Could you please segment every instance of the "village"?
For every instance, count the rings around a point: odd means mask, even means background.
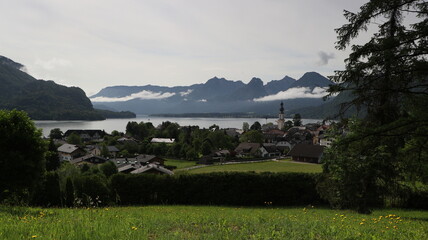
[[[194,161],[200,166],[238,162],[250,162],[277,159],[289,159],[293,161],[321,164],[324,148],[331,145],[332,139],[327,136],[330,125],[319,123],[311,123],[302,125],[299,116],[291,121],[285,121],[284,106],[281,102],[278,117],[277,124],[267,123],[262,125],[257,121],[250,127],[247,123],[243,123],[243,129],[230,128],[222,129],[214,125],[208,129],[200,129],[196,126],[190,127],[182,127],[170,122],[164,123],[155,128],[149,123],[128,123],[126,134],[114,131],[111,135],[102,130],[67,130],[64,134],[58,129],[52,130],[51,137],[56,145],[60,161],[81,167],[85,165],[89,166],[103,164],[107,162],[114,163],[118,172],[131,174],[146,173],[165,174],[170,175],[174,174],[174,166],[165,165],[165,157]],[[137,128],[142,126],[142,130]]]

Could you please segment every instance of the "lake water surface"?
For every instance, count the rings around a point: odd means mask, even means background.
[[[155,117],[144,115],[140,115],[136,118],[120,119],[109,119],[101,121],[35,121],[36,127],[43,129],[43,135],[48,136],[52,128],[60,128],[64,132],[71,129],[97,129],[104,130],[108,133],[110,133],[114,130],[121,132],[125,132],[127,123],[131,121],[140,122],[151,122],[155,127],[166,121],[175,122],[182,126],[196,125],[202,128],[207,128],[215,124],[222,128],[239,128],[241,129],[244,122],[248,122],[250,126],[257,121],[263,124],[270,122],[276,124],[277,119],[271,118],[266,119],[264,118],[185,118],[183,117],[177,118]],[[320,122],[323,120],[315,119],[302,119],[302,124]],[[285,118],[287,120],[293,120]]]

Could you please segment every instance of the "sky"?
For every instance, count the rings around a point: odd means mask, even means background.
[[[286,75],[298,79],[306,72],[315,71],[325,76],[333,75],[335,70],[344,69],[344,60],[350,52],[335,50],[336,34],[334,30],[346,23],[343,13],[344,8],[355,13],[367,0],[161,0],[0,0],[0,14],[3,18],[0,22],[0,54],[26,66],[26,72],[39,79],[53,80],[59,84],[81,87],[89,97],[105,87],[118,85],[141,86],[146,85],[179,86],[203,83],[215,76],[233,80],[240,80],[246,83],[253,77],[259,77],[265,82],[282,79]]]

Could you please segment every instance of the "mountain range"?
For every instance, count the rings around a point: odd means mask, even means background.
[[[257,114],[277,114],[280,102],[284,102],[285,112],[303,108],[320,106],[326,103],[322,99],[328,86],[335,83],[315,72],[307,72],[302,77],[297,80],[287,76],[280,80],[272,80],[265,84],[261,79],[254,77],[246,84],[241,81],[234,81],[223,78],[214,77],[202,84],[196,84],[188,86],[165,87],[152,85],[138,86],[116,86],[106,87],[96,94],[90,97],[95,107],[100,108],[113,110],[126,110],[134,112],[138,114],[163,114],[167,113],[174,114],[186,113],[233,112],[253,112]]]
[[[91,102],[83,90],[77,87],[68,87],[59,85],[52,81],[38,80],[25,72],[23,65],[3,56],[0,56],[0,109],[16,109],[26,111],[31,118],[35,120],[102,120],[108,117],[121,117],[117,115],[123,114],[129,117],[135,116],[135,114],[129,113],[113,113],[109,111],[103,111],[94,109]]]
[[[334,84],[330,80],[315,72],[307,72],[297,80],[287,76],[279,80],[272,80],[265,84],[260,78],[254,77],[247,83],[214,77],[204,83],[187,86],[168,87],[151,85],[139,86],[116,86],[106,87],[96,94],[88,98],[83,90],[77,87],[68,87],[59,85],[52,81],[39,80],[26,73],[23,65],[0,55],[0,109],[17,109],[26,111],[30,117],[36,120],[98,120],[108,118],[135,117],[134,112],[138,114],[172,114],[195,113],[253,113],[257,115],[277,115],[280,102],[283,102],[288,116],[295,113],[300,113],[305,118],[325,118],[337,113],[341,102],[347,100],[350,96],[340,94],[336,97],[327,101],[322,100],[329,85]]]

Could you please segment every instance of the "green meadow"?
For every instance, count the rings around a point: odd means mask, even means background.
[[[77,239],[81,240],[140,239],[309,239],[428,239],[428,212],[424,211],[398,210],[392,209],[375,211],[370,215],[363,215],[348,211],[343,211],[312,208],[311,206],[304,208],[276,208],[270,203],[266,203],[266,207],[260,208],[250,208],[206,206],[158,206],[63,209],[48,208],[50,209],[18,207],[0,207],[0,239]]]
[[[312,164],[295,162],[287,161],[267,161],[269,162],[264,162],[244,163],[234,164],[214,165],[205,167],[197,168],[190,170],[180,170],[176,171],[176,173],[200,173],[223,172],[258,172],[256,173],[265,172],[293,172],[314,173],[318,173],[322,172],[322,166],[318,164]]]
[[[177,168],[175,169],[180,169],[192,167],[197,165],[198,164],[194,161],[181,160],[173,159],[165,159],[165,163],[163,164],[170,166],[174,166]]]

